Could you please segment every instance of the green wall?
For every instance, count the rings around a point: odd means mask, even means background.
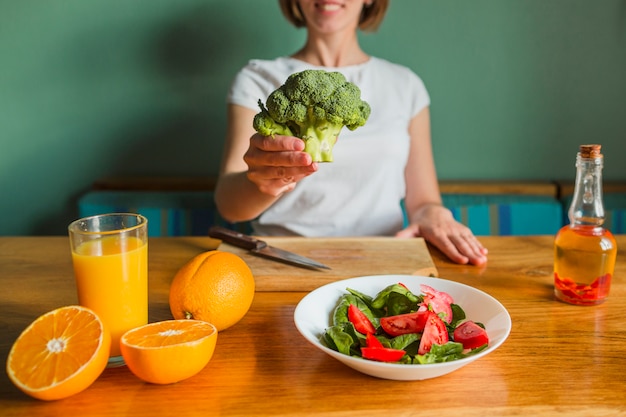
[[[217,172],[225,128],[225,95],[233,74],[251,58],[269,58],[294,52],[303,42],[304,32],[285,23],[274,0],[92,0],[20,1],[0,0],[0,235],[65,234],[66,225],[77,216],[76,200],[98,178],[114,175],[213,175]],[[437,167],[441,179],[523,179],[538,180],[573,179],[575,154],[579,143],[599,142],[605,146],[605,179],[626,181],[623,159],[626,154],[626,0],[394,0],[379,33],[362,35],[362,44],[369,53],[410,66],[424,79],[432,97],[433,138]]]

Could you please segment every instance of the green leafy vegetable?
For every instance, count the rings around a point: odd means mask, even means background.
[[[415,332],[408,333],[393,337],[386,333],[380,325],[380,318],[385,317],[390,317],[394,320],[400,319],[403,314],[412,313],[425,307],[425,299],[423,295],[415,295],[402,284],[394,284],[386,287],[373,297],[353,289],[347,288],[348,292],[340,297],[332,315],[332,325],[326,330],[321,339],[329,347],[346,355],[362,357],[361,348],[373,348],[367,344],[367,336],[358,332],[348,318],[348,310],[351,303],[360,309],[372,323],[376,329],[374,334],[369,334],[377,339],[384,348],[406,351],[404,355],[398,362],[405,364],[427,364],[447,362],[460,359],[477,353],[485,349],[488,344],[469,350],[463,348],[463,344],[454,341],[453,334],[455,328],[466,320],[466,315],[462,307],[451,302],[452,320],[446,327],[450,342],[441,345],[434,343],[428,352],[422,355],[418,354],[421,337],[421,333]],[[476,323],[480,326],[485,327],[480,323]]]
[[[348,82],[341,73],[322,70],[305,70],[290,75],[283,85],[269,95],[265,107],[259,99],[260,112],[254,117],[253,126],[256,131],[265,136],[286,135],[299,137],[305,141],[305,151],[311,155],[314,162],[329,162],[333,160],[332,151],[340,131],[345,126],[352,131],[364,125],[371,112],[369,104],[360,98],[361,91],[355,84]]]
[[[352,304],[356,305],[367,317],[375,327],[379,327],[379,318],[370,309],[364,300],[352,294],[346,294],[341,297],[333,315],[333,324],[337,325],[342,323],[349,322],[348,315],[348,309],[351,303]]]
[[[381,309],[385,307],[395,310],[401,310],[405,309],[403,306],[417,305],[417,303],[422,301],[422,297],[418,297],[411,292],[404,286],[400,284],[392,284],[378,293],[372,302],[372,307],[375,309]],[[398,294],[404,297],[402,298],[392,297],[393,294]],[[395,305],[395,303],[401,303],[401,305]],[[398,315],[402,313],[394,313]]]

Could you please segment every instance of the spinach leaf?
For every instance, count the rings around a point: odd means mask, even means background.
[[[462,308],[458,305],[453,303],[451,304],[452,314],[453,316],[450,325],[453,329],[454,328],[456,327],[458,323],[466,319],[466,314]]]
[[[407,296],[395,292],[391,292],[388,297],[386,304],[387,314],[389,316],[404,314],[413,311],[417,310],[417,303],[413,302]]]
[[[356,297],[360,298],[367,306],[375,317],[380,317],[384,316],[385,311],[381,309],[377,309],[372,306],[373,299],[374,298],[361,292],[350,288],[346,288],[347,291]]]
[[[368,306],[371,306],[373,299],[371,296],[350,288],[346,288],[347,291],[357,297],[362,299]]]
[[[388,301],[391,294],[398,294],[402,295],[408,299],[412,303],[418,303],[422,298],[421,296],[419,297],[410,292],[407,288],[399,284],[393,284],[380,291],[377,295],[372,302],[372,307],[375,309],[381,309],[386,306],[389,307]]]
[[[455,360],[464,358],[475,354],[487,348],[488,344],[479,347],[471,350],[467,353],[463,353],[463,347],[461,343],[452,342],[448,342],[443,345],[433,344],[429,353],[422,355],[416,355],[414,363],[424,364],[431,363],[437,363],[453,361]]]
[[[417,355],[415,358],[419,364],[423,364],[438,363],[456,360],[464,357],[463,353],[463,345],[460,343],[452,342],[448,342],[443,345],[433,344],[430,351],[423,355]]]
[[[338,304],[333,314],[333,324],[338,325],[344,323],[349,322],[348,311],[350,304],[356,305],[367,317],[371,321],[375,328],[378,328],[380,324],[379,318],[375,316],[366,304],[362,299],[352,294],[344,294],[340,299]]]
[[[365,337],[356,331],[352,323],[348,322],[330,327],[326,330],[323,336],[323,342],[330,348],[344,354],[352,356],[361,356],[360,351],[360,346],[365,344]]]
[[[415,333],[411,333],[397,336],[389,340],[390,346],[392,348],[400,350],[406,350],[407,347],[413,343],[420,340],[420,335]]]
[[[465,357],[473,355],[479,352],[480,352],[488,347],[488,345],[487,343],[479,347],[473,349],[463,355],[463,357]]]
[[[323,336],[323,340],[328,347],[339,352],[343,354],[350,355],[351,346],[355,342],[352,338],[348,333],[344,332],[342,326],[334,326],[327,329],[326,330]]]

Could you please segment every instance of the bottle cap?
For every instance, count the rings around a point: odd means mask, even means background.
[[[599,144],[590,144],[588,145],[580,145],[579,151],[582,158],[598,158],[602,157],[601,150],[601,145]]]

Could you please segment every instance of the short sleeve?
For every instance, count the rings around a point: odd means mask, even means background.
[[[414,90],[413,105],[412,107],[413,111],[412,113],[414,117],[425,108],[430,106],[430,97],[426,87],[422,79],[411,71],[411,78],[413,78],[412,82],[414,85],[413,92]]]

